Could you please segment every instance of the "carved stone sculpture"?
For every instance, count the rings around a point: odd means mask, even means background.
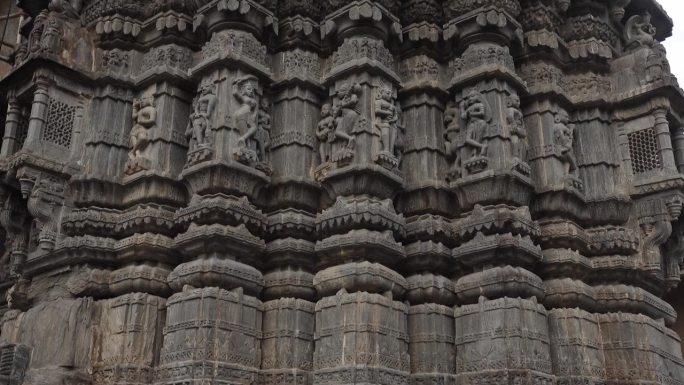
[[[323,163],[330,161],[332,148],[330,139],[335,132],[335,117],[333,114],[333,108],[329,103],[325,103],[321,108],[321,118],[317,125],[316,136],[319,142],[318,151],[319,149],[320,162]]]
[[[270,140],[269,135],[270,128],[269,103],[263,96],[257,95],[257,78],[253,76],[244,76],[233,81],[233,95],[239,103],[239,107],[233,112],[234,125],[239,135],[234,153],[236,160],[259,168],[268,173],[269,168],[266,157]]]
[[[9,15],[7,42],[17,42],[2,49],[0,70],[0,107],[6,111],[0,149],[0,385],[683,385],[684,273],[684,96],[669,68],[662,41],[672,30],[672,21],[654,0],[18,0]]]
[[[491,109],[487,101],[482,94],[476,91],[471,91],[461,103],[461,117],[465,123],[465,131],[463,147],[461,151],[463,157],[462,161],[467,172],[471,173],[483,170],[487,166],[488,146],[486,136],[488,132],[492,118],[491,113]]]
[[[625,24],[624,37],[628,48],[647,47],[652,47],[655,43],[655,29],[651,23],[651,16],[647,11],[644,14],[631,16]]]
[[[455,102],[451,101],[447,106],[444,115],[443,121],[445,129],[444,137],[445,141],[445,148],[446,154],[450,161],[451,165],[447,174],[449,179],[453,180],[459,178],[461,175],[462,161],[460,150],[464,143],[459,121],[460,117],[460,111]]]
[[[48,7],[49,10],[56,12],[61,13],[68,17],[79,19],[79,14],[82,8],[82,0],[50,0]]]
[[[217,100],[215,85],[209,84],[200,85],[199,94],[193,101],[192,112],[186,133],[186,135],[189,139],[190,147],[190,151],[195,151],[201,148],[205,148],[211,146],[211,141],[212,119]]]
[[[333,110],[332,114],[335,118],[335,128],[328,140],[332,143],[333,153],[332,158],[333,162],[348,162],[353,156],[353,150],[355,143],[355,137],[354,132],[360,113],[356,110],[359,99],[361,88],[357,83],[350,83],[342,86],[337,95],[337,103],[333,103]]]
[[[569,117],[566,111],[560,111],[555,113],[553,130],[554,138],[554,143],[558,152],[559,157],[563,163],[564,171],[564,175],[575,175],[577,168],[577,164],[573,149],[575,132],[575,126],[569,122]]]
[[[128,161],[126,165],[126,174],[132,174],[149,168],[149,160],[145,155],[145,151],[149,144],[150,132],[156,125],[157,114],[152,97],[142,97],[144,98],[134,100],[132,117],[134,122],[129,138],[129,148]]]
[[[506,121],[510,130],[512,153],[515,163],[521,163],[526,161],[527,149],[527,133],[525,129],[522,112],[520,110],[520,98],[516,95],[511,95],[508,99],[507,104]]]

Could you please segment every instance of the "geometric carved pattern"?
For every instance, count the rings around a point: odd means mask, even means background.
[[[77,106],[73,106],[51,98],[48,107],[47,123],[42,134],[42,140],[54,143],[63,147],[69,147],[71,143],[75,114],[78,107]]]
[[[658,147],[655,136],[654,128],[648,128],[628,134],[629,150],[632,162],[633,172],[637,174],[652,170],[661,168],[661,161],[658,151]]]

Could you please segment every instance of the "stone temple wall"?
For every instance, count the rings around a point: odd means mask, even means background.
[[[13,69],[0,82],[7,106],[0,156],[0,291],[6,294],[0,325],[0,384],[22,385],[627,385],[684,384],[680,337],[672,330],[677,313],[662,297],[679,285],[684,258],[684,224],[680,219],[684,198],[684,93],[672,76],[661,41],[671,33],[672,21],[654,0],[18,0],[25,13]]]

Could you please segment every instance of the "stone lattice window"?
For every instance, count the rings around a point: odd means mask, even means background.
[[[655,135],[654,128],[648,128],[628,134],[629,149],[631,157],[633,170],[635,174],[637,174],[652,170],[661,168],[661,161],[658,150],[658,146]]]
[[[76,112],[77,106],[73,106],[51,98],[48,106],[47,123],[42,133],[42,140],[51,142],[64,147],[69,147],[71,143],[72,133]]]

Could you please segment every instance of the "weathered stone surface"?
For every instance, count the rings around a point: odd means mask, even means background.
[[[684,372],[677,316],[680,305],[662,299],[680,284],[684,262],[684,95],[671,71],[661,41],[671,33],[672,22],[655,0],[18,0],[25,16],[20,27],[14,14],[0,60],[9,62],[0,80],[4,132],[0,148],[0,295],[0,384],[23,385],[671,385],[684,383]]]

